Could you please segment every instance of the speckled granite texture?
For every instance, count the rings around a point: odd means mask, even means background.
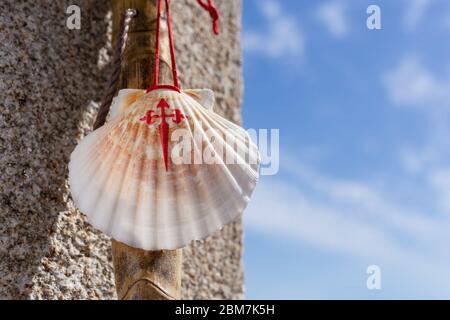
[[[95,0],[56,1],[50,0],[1,0],[0,5],[0,264],[0,299],[114,299],[115,295],[109,239],[93,229],[73,206],[67,184],[67,165],[70,154],[79,139],[90,131],[109,73],[111,16],[108,1]],[[184,87],[210,87],[217,93],[218,112],[238,123],[241,92],[241,60],[239,39],[240,23],[240,0],[215,0],[222,13],[222,35],[215,39],[211,34],[209,16],[192,0],[173,0],[173,16],[179,67]],[[241,222],[235,222],[203,243],[194,243],[184,251],[183,299],[229,298],[234,299],[242,298],[243,276],[241,261],[242,239]],[[71,31],[65,27],[66,9],[69,4],[78,4],[82,10],[82,30]]]

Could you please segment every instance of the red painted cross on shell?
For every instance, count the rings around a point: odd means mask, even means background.
[[[140,121],[142,121],[149,125],[155,124],[155,120],[160,119],[161,121],[158,127],[160,135],[160,140],[164,157],[164,160],[166,171],[168,170],[168,158],[169,136],[169,130],[170,126],[166,119],[172,119],[172,124],[178,124],[182,122],[187,117],[178,109],[173,109],[173,113],[166,113],[166,109],[170,109],[169,105],[165,99],[161,99],[156,108],[160,110],[159,116],[154,110],[148,110],[146,114]]]

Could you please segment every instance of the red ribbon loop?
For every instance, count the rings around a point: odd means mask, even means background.
[[[161,88],[180,91],[175,52],[171,19],[170,12],[170,0],[157,0],[157,14],[156,37],[155,50],[154,77],[152,86],[147,89],[147,92]],[[168,35],[169,39],[170,51],[172,70],[173,85],[159,85],[160,59],[160,44],[161,4],[165,4],[165,10],[167,18]],[[217,36],[219,33],[219,13],[214,4],[213,0],[210,0],[206,3],[201,0],[197,0],[201,7],[208,11],[213,21],[213,31]]]
[[[155,68],[153,85],[147,89],[147,92],[160,88],[170,89],[180,91],[176,60],[174,43],[170,12],[170,5],[169,0],[157,0],[157,14],[156,37],[155,60]],[[160,68],[159,64],[160,60],[160,35],[161,13],[161,7],[162,1],[164,1],[167,20],[168,33],[170,49],[171,62],[172,68],[173,86],[167,85],[159,85],[159,74]]]

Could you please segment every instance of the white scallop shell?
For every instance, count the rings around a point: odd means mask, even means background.
[[[232,221],[242,213],[248,202],[258,179],[259,157],[257,147],[251,141],[246,131],[213,112],[214,94],[209,90],[187,90],[180,93],[172,90],[161,89],[146,93],[142,90],[121,90],[113,103],[108,123],[85,138],[72,153],[69,168],[69,181],[74,202],[82,212],[86,214],[90,223],[113,238],[130,246],[150,250],[173,249],[183,247],[193,240],[203,239]],[[169,142],[169,155],[178,155],[168,158],[168,169],[165,168],[158,123],[148,125],[143,118],[150,109],[156,114],[160,109],[155,108],[162,99],[166,100],[172,113],[176,108],[187,117],[177,124],[168,119],[171,125],[169,130],[172,138],[182,133],[183,139]],[[215,160],[215,164],[201,163],[202,158]],[[235,137],[235,141],[228,141],[225,134]],[[192,146],[180,152],[182,146]],[[227,163],[236,158],[239,163]],[[192,163],[189,159],[196,159],[198,163]],[[187,163],[180,163],[184,158]]]

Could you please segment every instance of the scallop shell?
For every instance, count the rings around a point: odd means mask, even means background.
[[[159,89],[147,93],[142,90],[125,89],[120,91],[113,103],[107,124],[87,136],[76,148],[72,154],[69,166],[69,182],[73,199],[78,208],[86,215],[91,224],[111,237],[130,246],[147,250],[175,249],[187,245],[190,241],[203,239],[234,220],[243,212],[258,181],[259,157],[257,148],[245,130],[213,112],[214,94],[209,90],[187,90],[180,92],[167,89]],[[170,138],[164,145],[163,109],[166,117],[166,130]]]

